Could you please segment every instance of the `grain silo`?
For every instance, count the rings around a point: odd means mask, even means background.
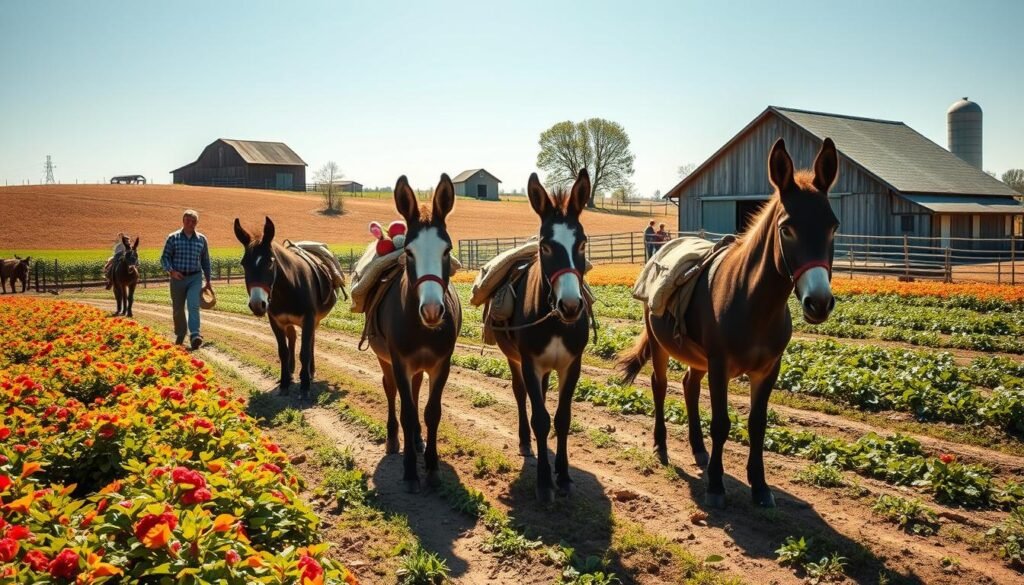
[[[981,106],[965,97],[950,106],[947,112],[948,132],[948,148],[956,156],[979,169],[983,169],[982,147],[983,131],[982,119],[983,115]]]

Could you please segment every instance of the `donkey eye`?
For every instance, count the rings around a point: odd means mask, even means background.
[[[794,229],[789,225],[784,225],[779,228],[783,236],[788,239],[792,239],[796,237],[796,233]]]
[[[545,255],[551,255],[552,251],[550,245],[546,244],[541,244],[541,252]]]

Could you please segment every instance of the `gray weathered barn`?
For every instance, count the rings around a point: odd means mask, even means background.
[[[833,138],[840,154],[839,178],[828,196],[841,223],[840,232],[849,235],[930,237],[936,245],[971,248],[970,243],[955,238],[999,238],[1011,235],[1015,218],[1024,214],[1024,206],[1012,189],[900,122],[828,114],[770,106],[664,196],[679,201],[679,231],[739,232],[773,191],[767,178],[766,163],[769,150],[778,137],[785,138],[787,149],[798,167],[810,167],[825,137]]]
[[[218,139],[206,147],[195,161],[172,171],[174,184],[236,187],[304,191],[306,187],[305,171],[307,164],[285,143],[226,139]]]
[[[349,180],[341,180],[334,183],[342,192],[363,192],[363,185],[355,181]]]
[[[456,176],[453,181],[457,195],[475,197],[479,199],[494,200],[499,200],[499,185],[502,181],[484,169],[471,169],[463,172]]]

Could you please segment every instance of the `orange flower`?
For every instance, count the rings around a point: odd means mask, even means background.
[[[141,540],[144,546],[151,549],[156,549],[163,548],[170,540],[172,534],[168,525],[164,523],[160,523],[153,527],[145,534]]]
[[[21,513],[22,514],[27,514],[31,505],[34,500],[34,492],[31,492],[23,497],[13,501],[5,506],[8,511]]]
[[[33,462],[24,463],[20,478],[24,478],[35,473],[41,469],[43,465],[38,462],[33,461]]]
[[[88,558],[88,563],[92,577],[106,577],[123,574],[123,570],[109,563],[102,562],[100,556],[94,553],[89,553]]]
[[[252,555],[246,559],[246,564],[251,568],[259,568],[264,566],[264,564],[260,557],[256,555]]]
[[[221,514],[214,520],[213,527],[214,532],[226,532],[231,529],[237,520],[237,518],[229,514]]]

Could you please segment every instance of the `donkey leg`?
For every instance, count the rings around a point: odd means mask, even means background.
[[[707,373],[690,367],[684,376],[683,380],[684,396],[687,413],[689,440],[696,465],[702,468],[707,468],[709,461],[709,456],[704,443],[700,422],[699,409],[699,397],[701,385],[701,381]]]
[[[129,317],[133,317],[132,309],[134,301],[135,284],[133,283],[128,285],[127,298],[127,306],[126,315]]]
[[[534,456],[532,446],[530,424],[526,414],[526,391],[525,384],[520,364],[509,360],[509,364],[512,376],[512,385],[513,391],[517,405],[518,415],[519,437],[519,447],[521,455],[528,458]]]
[[[571,422],[571,409],[574,391],[580,375],[582,358],[578,357],[565,371],[559,371],[558,404],[554,420],[557,444],[555,463],[558,490],[561,495],[568,496],[572,495],[573,489],[573,482],[569,476],[567,443]]]
[[[726,372],[726,364],[720,363],[709,363],[709,384],[710,388],[712,417],[711,427],[712,449],[707,472],[708,480],[707,503],[714,508],[725,508],[725,497],[723,459],[724,446],[729,434],[731,423],[728,416],[727,403],[728,378]]]
[[[403,462],[403,478],[408,492],[415,493],[419,491],[419,482],[417,470],[417,454],[415,446],[416,439],[420,434],[419,418],[416,406],[413,401],[410,376],[405,370],[400,356],[392,354],[391,360],[393,375],[400,401],[400,415],[404,441]]]
[[[276,339],[281,370],[279,385],[281,395],[287,395],[291,382],[291,375],[289,369],[289,358],[288,339],[285,330],[279,326],[274,318],[270,318],[269,322]]]
[[[308,399],[312,380],[311,370],[315,339],[315,323],[313,318],[304,318],[302,326],[302,342],[299,355],[301,364],[300,375],[300,399],[304,400]]]
[[[669,355],[653,338],[650,344],[653,371],[651,379],[654,404],[655,409],[654,444],[655,451],[659,461],[663,465],[668,465],[667,440],[667,434],[665,422],[664,407],[668,384],[667,373]]]
[[[386,449],[386,454],[396,454],[399,450],[399,440],[398,435],[399,423],[395,413],[395,402],[397,393],[397,389],[394,377],[394,373],[391,365],[382,359],[378,358],[383,373],[382,382],[388,403],[388,411]]]
[[[422,386],[423,378],[423,372],[418,372],[412,376],[412,394],[414,407],[418,412],[420,390]],[[424,454],[426,445],[421,434],[418,434],[416,440],[416,449],[419,454]],[[433,387],[433,382],[431,379],[431,387]]]
[[[537,467],[536,494],[539,501],[547,503],[554,501],[554,493],[551,469],[548,456],[547,441],[551,426],[551,418],[546,409],[542,387],[543,375],[538,372],[531,359],[525,356],[521,366],[527,393],[531,404],[531,424],[537,445]]]
[[[767,421],[767,410],[770,395],[778,376],[781,362],[780,357],[766,375],[751,375],[751,408],[748,420],[750,447],[747,469],[747,477],[751,487],[753,504],[763,507],[775,507],[775,501],[771,490],[766,481],[765,476],[763,457],[763,450]]]
[[[290,387],[290,385],[294,378],[295,362],[295,350],[297,343],[297,332],[295,326],[289,325],[284,328],[287,340],[287,379]]]
[[[430,384],[429,393],[424,413],[424,417],[427,428],[427,441],[424,452],[427,485],[436,486],[438,482],[438,472],[439,466],[437,450],[437,434],[442,412],[442,405],[441,398],[450,370],[450,359],[443,359],[438,366],[429,375]]]

